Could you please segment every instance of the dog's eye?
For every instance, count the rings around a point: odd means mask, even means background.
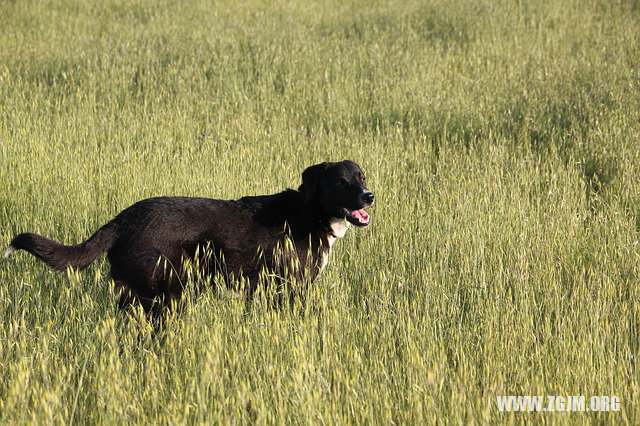
[[[347,183],[346,179],[342,178],[340,178],[337,182],[337,186],[343,186],[347,184]]]

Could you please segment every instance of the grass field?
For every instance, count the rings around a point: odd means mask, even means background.
[[[313,285],[309,310],[275,310],[209,291],[180,315],[169,317],[161,338],[151,338],[149,323],[117,311],[105,259],[79,274],[55,274],[26,253],[0,260],[0,423],[350,423],[595,422],[640,424],[640,31],[639,1],[318,1],[125,1],[0,1],[0,241],[4,246],[16,232],[34,231],[66,243],[80,242],[130,203],[154,195],[193,195],[223,198],[270,193],[299,185],[302,168],[319,161],[353,159],[362,165],[377,200],[369,229],[351,231],[335,248],[329,267]],[[498,395],[617,395],[620,399],[619,413],[499,413],[495,403]]]

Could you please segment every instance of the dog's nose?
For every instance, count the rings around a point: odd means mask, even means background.
[[[374,202],[374,194],[371,192],[365,192],[362,197],[363,197],[364,202],[368,204],[373,204]]]

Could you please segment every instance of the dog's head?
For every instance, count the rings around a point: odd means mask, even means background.
[[[367,189],[364,174],[358,164],[348,160],[339,162],[325,162],[308,167],[302,174],[303,182],[299,189],[307,205],[319,207],[323,213],[332,218],[345,219],[356,226],[364,227],[370,224],[370,217],[364,209],[374,204],[374,194]]]

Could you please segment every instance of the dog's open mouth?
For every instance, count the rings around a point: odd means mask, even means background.
[[[346,219],[351,223],[357,226],[363,227],[369,225],[370,221],[369,215],[363,208],[358,210],[346,210]]]

